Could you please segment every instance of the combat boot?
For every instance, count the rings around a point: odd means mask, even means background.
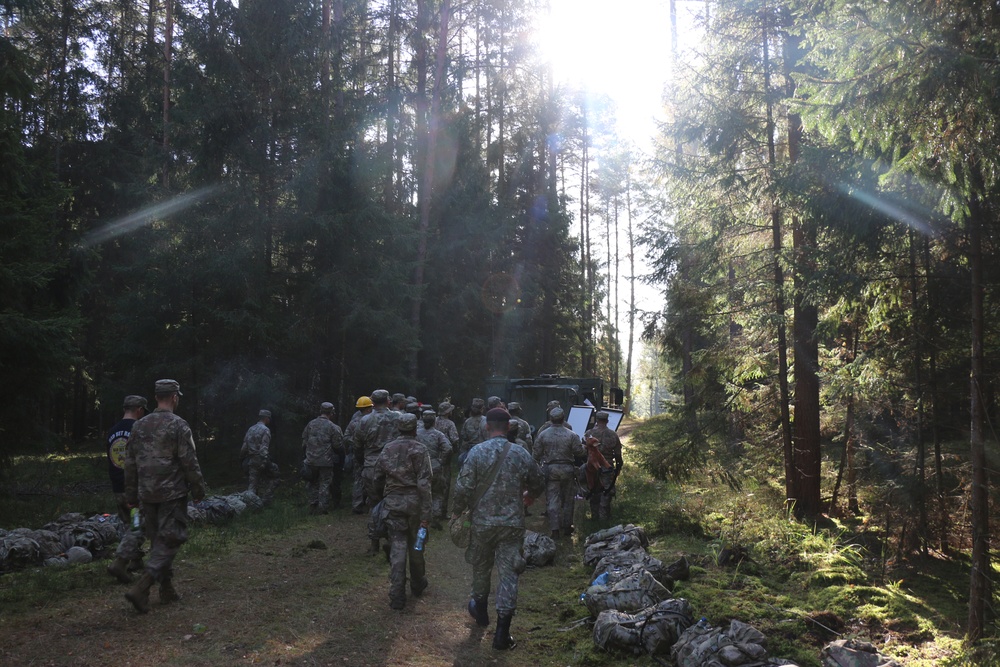
[[[159,597],[161,604],[170,604],[168,603],[179,601],[181,597],[172,585],[172,578],[165,578],[160,582],[159,589]]]
[[[470,615],[480,627],[488,627],[490,622],[488,613],[487,602],[487,598],[472,597],[469,602],[468,607],[468,611]]]
[[[144,614],[149,612],[149,590],[155,582],[153,576],[148,572],[144,572],[129,591],[125,595],[126,599],[135,607],[138,612]]]
[[[133,582],[133,577],[127,572],[128,561],[117,556],[112,563],[107,568],[107,572],[118,580],[121,584],[128,584]]]
[[[493,642],[493,648],[496,650],[508,650],[512,649],[516,646],[516,642],[510,634],[510,626],[513,614],[509,614],[499,615],[497,621],[497,625]]]

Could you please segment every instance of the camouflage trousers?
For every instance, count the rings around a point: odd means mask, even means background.
[[[342,490],[343,468],[343,464],[338,464],[329,469],[332,471],[329,492],[329,496],[334,508],[339,508],[342,500]]]
[[[151,546],[145,569],[157,582],[172,577],[172,563],[180,548],[188,539],[187,525],[188,521],[187,506],[187,497],[180,498],[159,503],[142,503],[142,511],[145,524],[145,532]]]
[[[420,517],[416,514],[409,514],[393,510],[389,512],[385,520],[388,529],[390,546],[390,585],[389,596],[390,602],[405,603],[406,598],[407,562],[409,562],[409,578],[412,586],[422,590],[425,577],[425,566],[424,553],[413,549],[420,524]]]
[[[440,507],[440,513],[434,515],[441,519],[445,520],[449,518],[448,507],[449,502],[452,477],[452,464],[450,460],[441,466],[441,472],[442,479],[441,484],[441,493],[439,494],[432,489],[432,501],[436,507]],[[440,505],[436,504],[440,495]]]
[[[145,538],[142,524],[138,530],[133,530],[131,520],[131,511],[123,493],[114,493],[118,516],[125,527],[125,533],[121,539],[114,557],[129,561],[140,560],[144,555],[142,548]]]
[[[573,525],[573,518],[575,506],[574,498],[577,492],[577,486],[574,466],[562,464],[550,464],[545,467],[546,481],[546,509],[550,530],[566,529]]]
[[[362,487],[364,496],[368,501],[370,503],[374,504],[373,498],[380,497],[375,492],[375,487],[374,483],[375,477],[375,471],[374,466],[365,466],[362,470]]]
[[[277,480],[277,479],[271,476],[268,470],[269,463],[265,461],[259,464],[252,460],[249,465],[249,477],[248,490],[267,502],[271,499]]]
[[[478,599],[487,599],[490,593],[493,567],[497,568],[498,584],[495,600],[495,607],[499,615],[513,614],[517,607],[518,584],[519,574],[524,571],[526,564],[522,551],[525,532],[524,527],[481,526],[473,524],[471,532],[471,540],[465,556],[466,560],[473,567],[472,596]]]
[[[598,481],[595,486],[589,489],[590,493],[590,499],[591,519],[610,519],[612,500],[615,494],[615,489],[610,488],[615,479],[614,473],[609,473],[601,472],[598,477]]]
[[[451,480],[445,477],[445,467],[443,466],[434,472],[431,483],[432,503],[432,517],[436,519],[445,519],[447,510],[445,498],[446,490]]]
[[[352,510],[357,511],[365,511],[367,500],[364,489],[364,485],[362,475],[362,468],[357,459],[352,472],[353,477],[352,494],[351,503],[352,501]]]
[[[330,500],[330,491],[333,478],[334,468],[329,466],[313,466],[317,472],[317,476],[315,480],[307,483],[307,499],[310,506],[317,506],[320,510],[324,510],[328,509]]]

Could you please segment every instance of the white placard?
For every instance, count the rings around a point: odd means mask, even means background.
[[[606,408],[602,409],[609,415],[608,426],[609,429],[616,431],[620,424],[623,418],[623,412],[624,411]]]
[[[585,405],[574,405],[569,407],[569,413],[566,422],[573,431],[582,437],[586,431],[591,417],[594,412],[594,407]]]

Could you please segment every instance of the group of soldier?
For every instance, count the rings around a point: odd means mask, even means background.
[[[386,550],[389,560],[389,598],[391,609],[405,608],[407,580],[411,595],[418,598],[428,586],[422,543],[428,527],[440,529],[451,505],[452,521],[468,510],[471,528],[466,558],[474,572],[468,611],[478,625],[490,624],[487,608],[493,568],[497,569],[495,649],[504,650],[515,646],[509,627],[516,607],[518,576],[526,565],[522,554],[527,506],[544,494],[550,532],[555,539],[573,533],[573,509],[583,478],[594,518],[609,519],[615,479],[622,466],[621,441],[608,424],[608,413],[597,411],[594,426],[581,437],[568,427],[558,401],[548,404],[548,421],[534,433],[514,401],[507,406],[497,397],[474,399],[460,430],[452,419],[455,407],[445,400],[434,410],[425,408],[413,398],[380,389],[357,399],[356,411],[343,432],[334,420],[334,406],[326,401],[304,430],[302,476],[306,481],[309,513],[324,514],[339,507],[344,469],[352,472],[351,509],[356,514],[370,513],[372,523],[381,523],[389,540],[383,550],[379,533],[370,531],[370,555]],[[171,582],[173,558],[187,538],[187,498],[202,499],[205,489],[189,425],[174,412],[182,394],[176,380],[159,380],[155,386],[157,410],[145,416],[146,400],[138,396],[125,397],[123,418],[108,436],[108,460],[120,515],[127,522],[132,508],[140,507],[146,527],[123,538],[109,572],[124,583],[133,583],[126,597],[141,614],[149,611],[149,590],[158,583],[161,603],[180,599]],[[262,409],[244,439],[240,457],[249,477],[249,490],[268,501],[276,484],[276,466],[270,459],[270,412]],[[141,565],[142,535],[150,541],[149,558]],[[458,474],[450,500],[453,457],[457,460]],[[141,566],[141,576],[134,583],[129,570]]]

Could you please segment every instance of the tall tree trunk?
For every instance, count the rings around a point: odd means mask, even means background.
[[[909,270],[909,278],[911,297],[912,327],[911,327],[914,382],[914,394],[916,405],[915,447],[916,451],[914,471],[917,481],[915,501],[917,505],[917,529],[921,552],[926,555],[927,551],[927,539],[929,534],[926,501],[926,454],[924,434],[924,415],[923,358],[922,331],[924,323],[922,302],[920,298],[917,270],[917,252],[915,231],[911,228],[908,232]]]
[[[925,329],[927,333],[928,355],[928,387],[931,402],[930,423],[934,451],[936,492],[938,504],[939,518],[938,517],[939,549],[943,552],[948,552],[948,527],[951,523],[948,517],[944,484],[941,437],[938,421],[938,410],[937,335],[937,328],[934,321],[934,314],[936,310],[931,285],[932,267],[930,253],[930,241],[926,236],[923,240],[923,260],[925,280],[926,297],[923,317]]]
[[[633,225],[631,203],[631,173],[629,169],[626,173],[626,194],[628,249],[630,297],[629,306],[629,331],[627,347],[626,373],[624,411],[627,415],[631,412],[632,381],[632,366],[634,342],[636,308],[635,289],[636,278],[635,273],[635,239],[633,233]]]
[[[163,65],[162,138],[163,161],[161,183],[164,188],[169,188],[170,162],[170,121],[171,73],[173,26],[173,0],[165,0],[165,22],[163,56],[164,60]]]
[[[396,80],[396,62],[395,58],[398,29],[398,0],[390,0],[389,9],[389,29],[386,37],[387,45],[387,77],[386,92],[387,98],[386,121],[385,169],[383,189],[383,197],[385,205],[391,210],[396,210],[394,182],[395,170],[395,157],[397,150],[396,124],[399,113],[399,93]]]

